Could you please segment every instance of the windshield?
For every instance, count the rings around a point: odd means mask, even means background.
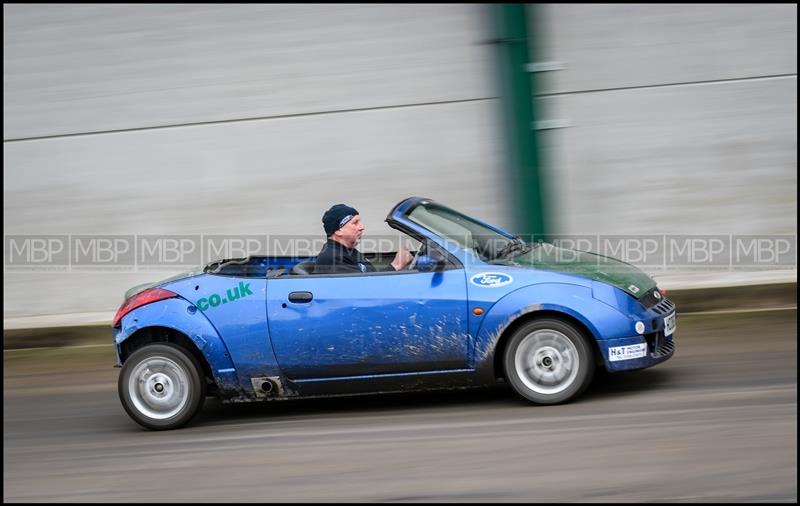
[[[530,250],[529,246],[520,237],[508,235],[496,229],[458,212],[438,204],[430,203],[422,203],[414,208],[408,215],[409,219],[442,237],[455,242],[462,248],[473,250],[483,261],[493,261],[509,257]]]

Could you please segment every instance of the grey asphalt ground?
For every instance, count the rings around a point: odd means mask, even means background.
[[[504,384],[486,390],[325,399],[227,406],[211,400],[191,425],[177,431],[153,432],[142,430],[124,413],[116,394],[116,377],[111,346],[4,352],[4,500],[8,502],[96,501],[187,502],[228,501],[291,502],[312,501],[335,502],[544,502],[797,502],[797,310],[679,317],[676,354],[670,361],[649,370],[597,377],[589,391],[572,405],[534,406],[521,401]]]

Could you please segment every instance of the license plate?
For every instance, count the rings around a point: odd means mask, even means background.
[[[667,336],[671,335],[675,331],[676,327],[676,313],[672,313],[664,318],[664,335]]]

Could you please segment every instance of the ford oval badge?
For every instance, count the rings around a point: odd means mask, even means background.
[[[493,288],[503,286],[513,282],[513,278],[507,274],[492,272],[477,273],[469,279],[471,283],[477,286]]]

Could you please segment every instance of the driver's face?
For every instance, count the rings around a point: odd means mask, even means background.
[[[349,248],[354,248],[358,243],[361,238],[365,227],[361,220],[360,215],[355,215],[349,222],[333,234],[333,238],[342,244]]]

